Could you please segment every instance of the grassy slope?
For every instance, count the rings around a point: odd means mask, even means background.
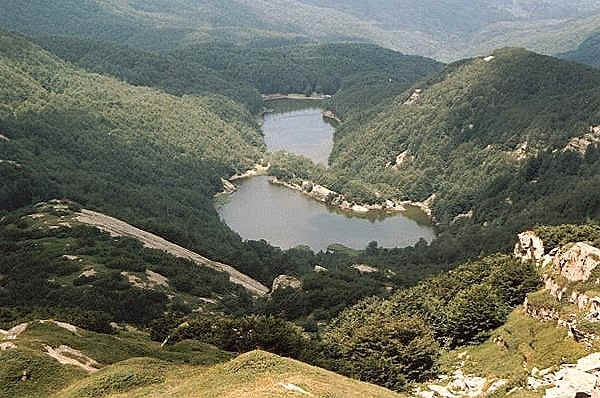
[[[291,383],[318,397],[358,397],[389,398],[401,396],[379,387],[356,381],[294,360],[283,358],[261,351],[255,351],[244,354],[228,362],[222,363],[231,358],[230,354],[198,342],[186,341],[161,349],[159,344],[148,340],[147,336],[139,332],[120,332],[115,336],[106,335],[78,330],[79,336],[52,324],[42,324],[35,322],[14,341],[18,348],[0,352],[0,397],[25,397],[51,396],[57,398],[110,397],[191,397],[231,397],[250,396],[254,397],[295,396],[299,394],[285,389],[280,383]],[[102,364],[103,368],[97,373],[89,374],[73,366],[60,364],[44,354],[44,345],[55,347],[66,345],[79,351]],[[19,381],[24,370],[28,373],[28,381]]]
[[[13,342],[18,348],[0,352],[0,397],[34,397],[47,396],[77,381],[87,377],[87,373],[78,367],[60,364],[45,354],[44,344],[55,348],[61,345],[66,345],[97,361],[103,366],[103,370],[90,376],[86,389],[80,389],[80,396],[99,396],[103,393],[140,385],[155,383],[164,379],[164,373],[195,367],[201,367],[225,361],[231,358],[230,354],[198,342],[183,342],[162,350],[159,343],[151,342],[145,334],[135,331],[127,332],[123,331],[116,335],[99,334],[79,329],[78,335],[52,324],[42,324],[34,322]],[[29,378],[25,381],[19,380],[25,371]]]
[[[366,396],[376,398],[399,397],[402,396],[380,387],[360,382],[293,360],[280,357],[261,351],[253,351],[242,355],[229,362],[206,370],[196,371],[184,375],[180,373],[168,374],[164,383],[135,389],[123,394],[106,395],[112,398],[144,398],[169,396],[173,397],[232,398],[246,396],[261,398],[287,396],[291,397],[305,395],[285,389],[280,383],[290,383],[317,397],[327,398],[340,397],[357,398]],[[87,396],[81,393],[57,394],[57,397],[74,398]],[[83,386],[88,382],[85,380],[77,384]],[[66,391],[74,391],[76,387]]]

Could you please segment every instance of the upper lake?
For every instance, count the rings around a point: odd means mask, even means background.
[[[423,238],[430,242],[435,235],[425,215],[416,209],[406,213],[385,214],[379,213],[358,216],[329,207],[294,190],[277,185],[270,184],[267,177],[261,176],[235,182],[239,188],[218,208],[222,219],[243,238],[255,240],[263,239],[274,245],[285,249],[305,244],[315,251],[326,250],[330,244],[337,243],[356,249],[364,249],[370,241],[377,241],[380,247],[406,247],[414,244]],[[267,103],[275,111],[264,115],[263,129],[268,151],[285,151],[303,155],[319,163],[326,164],[333,145],[334,127],[322,118],[319,101],[290,101],[283,100]]]
[[[327,165],[329,155],[333,148],[333,141],[334,127],[322,117],[321,100],[278,100],[267,103],[273,111],[264,115],[263,130],[267,147],[270,152],[284,151],[301,155],[310,158],[313,162]]]

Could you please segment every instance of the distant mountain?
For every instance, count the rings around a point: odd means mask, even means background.
[[[488,53],[495,48],[508,45],[525,47],[539,52],[555,53],[572,49],[600,25],[600,5],[590,0],[579,0],[570,2],[530,0],[475,1],[453,0],[440,1],[394,0],[339,1],[325,0],[231,0],[221,1],[177,0],[173,1],[157,0],[151,2],[102,0],[44,2],[19,0],[15,1],[1,0],[0,22],[5,28],[27,34],[78,35],[104,40],[109,40],[149,50],[167,50],[201,42],[235,43],[258,47],[315,41],[357,40],[371,42],[406,53],[423,55],[445,60]]]
[[[576,50],[556,55],[560,58],[585,64],[596,67],[600,67],[600,33],[597,33],[587,38]]]

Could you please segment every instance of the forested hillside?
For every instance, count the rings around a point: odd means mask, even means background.
[[[1,208],[11,210],[43,199],[70,198],[90,208],[99,209],[154,232],[215,259],[227,260],[245,258],[238,251],[243,249],[242,240],[220,221],[212,202],[213,195],[222,190],[221,178],[250,168],[263,157],[262,138],[253,119],[241,105],[220,96],[189,97],[175,97],[150,88],[137,88],[110,78],[77,70],[22,38],[7,34],[1,34],[2,98],[0,112],[0,139]]]
[[[433,214],[442,232],[433,244],[441,258],[455,258],[508,248],[516,232],[540,223],[583,222],[600,214],[598,196],[599,144],[600,105],[596,92],[600,83],[600,73],[594,69],[517,49],[503,49],[495,52],[493,56],[463,61],[450,65],[440,73],[423,80],[395,99],[363,111],[357,117],[349,118],[337,129],[329,170],[313,167],[300,160],[290,157],[278,163],[277,176],[286,179],[310,179],[335,191],[356,202],[382,203],[394,198],[422,201],[433,196]]]
[[[600,67],[600,33],[592,35],[582,42],[576,50],[560,54],[557,57],[585,64],[596,67]]]
[[[376,80],[378,84],[389,83],[400,85],[404,88],[416,81],[438,70],[442,66],[437,61],[417,56],[409,56],[373,45],[367,44],[348,43],[337,44],[294,46],[266,49],[249,49],[236,46],[193,46],[174,52],[173,57],[183,62],[196,63],[217,71],[229,79],[245,81],[251,84],[263,93],[310,93],[314,92],[333,94],[354,80]]]
[[[121,46],[110,42],[64,36],[41,36],[31,39],[38,45],[62,59],[73,63],[89,71],[112,76],[133,85],[139,86],[156,87],[168,93],[181,96],[191,94],[199,95],[212,94],[221,94],[239,103],[245,104],[253,114],[262,110],[262,100],[256,88],[247,83],[222,76],[198,63],[186,62],[172,57]]]

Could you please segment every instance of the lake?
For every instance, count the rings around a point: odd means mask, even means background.
[[[284,151],[302,155],[308,157],[316,163],[327,165],[329,155],[333,148],[333,141],[334,127],[327,120],[322,117],[321,101],[315,100],[279,100],[269,102],[268,105],[273,111],[264,115],[263,130],[267,147],[270,152]]]
[[[305,244],[315,251],[326,250],[330,244],[337,243],[356,249],[364,249],[370,241],[377,241],[380,247],[406,247],[414,244],[423,238],[430,242],[435,235],[425,215],[419,210],[394,214],[376,213],[360,216],[329,207],[297,191],[271,184],[265,175],[236,182],[238,190],[228,197],[218,210],[223,220],[244,239],[258,240],[263,239],[274,245],[285,249]],[[270,151],[282,150],[303,155],[319,163],[326,164],[333,145],[334,127],[322,118],[319,101],[292,101],[282,100],[269,103],[274,112],[265,115],[263,129],[267,146]]]

